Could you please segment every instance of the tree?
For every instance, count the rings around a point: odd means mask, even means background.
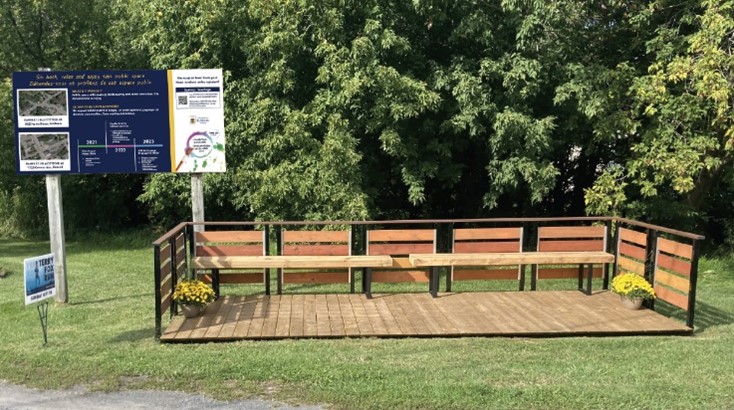
[[[47,231],[45,188],[41,176],[15,176],[14,139],[10,74],[16,71],[31,71],[43,67],[59,70],[109,69],[114,60],[110,53],[112,40],[107,32],[112,17],[107,1],[99,0],[24,1],[2,0],[0,4],[0,35],[4,39],[0,46],[0,79],[2,87],[0,132],[0,176],[0,226],[4,233],[18,235],[40,234]],[[63,177],[67,232],[72,233],[76,229],[127,225],[140,222],[140,210],[133,205],[142,185],[142,177],[135,175]]]
[[[628,159],[607,170],[587,194],[590,209],[600,214],[608,210],[608,191],[638,199],[627,204],[628,211],[645,213],[669,220],[701,215],[705,210],[704,201],[732,163],[734,147],[734,118],[732,90],[734,86],[734,57],[732,53],[734,30],[733,2],[720,0],[707,0],[702,2],[670,3],[663,1],[654,2],[636,17],[641,24],[663,20],[647,43],[647,49],[652,61],[647,68],[647,73],[634,78],[628,90],[632,103],[628,113],[630,121],[618,128],[621,142],[629,147]],[[679,205],[659,207],[658,199]]]

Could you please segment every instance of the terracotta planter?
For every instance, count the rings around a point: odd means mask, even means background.
[[[641,308],[644,299],[642,298],[628,298],[620,295],[622,306],[628,309],[633,310],[637,310]]]
[[[181,308],[183,313],[186,318],[193,318],[199,315],[203,312],[204,308],[203,306],[186,304],[185,305],[181,305]]]

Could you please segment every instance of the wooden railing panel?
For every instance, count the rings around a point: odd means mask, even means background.
[[[636,231],[622,227],[620,227],[619,232],[621,240],[627,242],[633,243],[640,246],[644,249],[647,245],[647,234],[645,233]]]
[[[645,267],[644,263],[639,262],[635,260],[620,256],[617,261],[620,268],[622,270],[628,271],[639,275],[644,276],[645,272]]]
[[[169,274],[165,275],[162,275],[161,283],[160,284],[159,288],[162,294],[166,294],[171,293],[172,289],[173,289],[172,284],[172,276]]]
[[[304,255],[325,256],[332,255],[330,256],[349,255],[350,253],[350,249],[348,244],[344,244],[338,245],[334,244],[330,245],[309,245],[305,244],[291,245],[286,244],[283,247],[282,255]]]
[[[293,284],[304,284],[309,283],[318,284],[341,283],[349,283],[350,277],[348,272],[284,272],[283,277],[283,282]]]
[[[663,238],[658,238],[658,250],[666,253],[672,255],[677,256],[681,258],[692,260],[693,250],[692,246]]]
[[[672,274],[662,270],[658,269],[655,273],[655,280],[656,284],[661,284],[676,290],[686,295],[687,295],[689,291],[690,284],[689,279],[678,276]]]
[[[604,238],[606,234],[606,226],[565,226],[561,227],[557,226],[545,226],[538,229],[538,235],[539,239],[576,238]]]
[[[692,266],[690,262],[680,259],[671,257],[667,255],[663,254],[659,254],[657,258],[657,266],[665,269],[688,277],[690,274]]]
[[[196,246],[196,256],[261,256],[265,254],[265,250],[262,244],[258,244],[254,245],[232,245],[202,246]]]
[[[635,245],[624,242],[619,242],[619,255],[633,258],[637,260],[644,261],[646,257],[646,252],[644,247],[640,247]]]
[[[522,228],[456,228],[454,231],[454,241],[462,241],[482,239],[503,240],[520,240],[522,237]]]
[[[459,269],[457,268],[453,270],[452,276],[452,280],[458,281],[459,280],[519,280],[519,272],[517,268],[508,269],[488,268],[483,270],[471,269]]]
[[[538,245],[538,251],[543,252],[556,252],[579,251],[605,251],[605,240],[543,240]]]
[[[350,238],[350,231],[283,231],[283,242],[296,242],[319,243],[341,242],[348,243]]]
[[[691,290],[691,279],[693,251],[693,246],[667,239],[658,238],[657,243],[657,252],[655,260],[656,264],[654,272],[654,288],[658,298],[687,311],[689,310],[689,293]]]
[[[382,283],[420,282],[423,283],[429,281],[429,274],[425,271],[419,271],[413,270],[409,271],[405,270],[399,271],[389,271],[375,270],[372,274],[372,281]]]
[[[579,277],[579,267],[559,267],[557,268],[538,268],[538,279],[574,279]],[[593,267],[593,272],[592,274],[594,278],[600,278],[603,274],[603,269],[600,267]],[[585,278],[587,274],[587,268],[584,268],[582,274]]]
[[[406,255],[414,253],[435,253],[435,245],[432,243],[395,243],[393,244],[369,244],[367,250],[368,255]]]
[[[499,253],[520,252],[521,245],[519,241],[495,241],[491,242],[455,242],[453,252],[458,253]]]
[[[435,241],[436,233],[435,229],[410,229],[406,230],[368,230],[367,233],[368,242],[398,242]]]
[[[258,242],[262,243],[264,239],[264,231],[205,231],[205,232],[196,232],[196,243],[229,243],[252,242]]]
[[[654,288],[657,298],[664,301],[676,306],[686,311],[688,310],[688,296],[677,292],[669,288],[663,286],[656,285]]]
[[[263,283],[264,279],[264,274],[261,272],[245,273],[247,272],[238,272],[234,273],[228,272],[226,273],[220,273],[219,280],[221,284],[256,284]]]

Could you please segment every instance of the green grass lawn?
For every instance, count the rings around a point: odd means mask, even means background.
[[[695,336],[689,337],[632,337],[531,339],[519,338],[369,339],[270,341],[199,344],[159,344],[154,337],[153,234],[138,232],[91,236],[67,244],[69,305],[49,307],[49,344],[44,347],[36,308],[23,303],[22,259],[48,253],[48,243],[0,239],[0,268],[10,272],[0,283],[0,379],[40,388],[64,388],[77,385],[99,390],[154,388],[201,393],[219,399],[262,397],[303,404],[316,403],[342,408],[466,409],[471,408],[659,408],[734,408],[734,298],[734,255],[701,260]]]

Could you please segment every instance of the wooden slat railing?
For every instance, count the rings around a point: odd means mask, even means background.
[[[520,251],[538,251],[540,246],[539,235],[541,226],[552,236],[571,236],[560,240],[562,244],[542,245],[567,248],[581,241],[594,242],[593,247],[616,255],[612,272],[596,272],[594,276],[603,276],[606,290],[609,278],[622,270],[642,274],[653,283],[660,300],[686,312],[688,327],[693,327],[698,266],[698,248],[703,236],[625,218],[611,217],[555,217],[551,218],[497,218],[367,221],[207,222],[186,222],[179,224],[154,242],[156,305],[156,334],[160,336],[162,315],[168,312],[175,314],[176,307],[171,300],[173,290],[178,280],[186,275],[190,269],[189,260],[195,248],[192,239],[194,226],[201,226],[208,232],[204,235],[210,239],[228,238],[226,234],[216,233],[244,227],[265,230],[266,249],[269,255],[279,254],[279,247],[267,246],[271,234],[280,246],[282,228],[297,229],[348,229],[352,231],[349,247],[352,255],[364,255],[378,251],[382,244],[377,241],[383,233],[374,232],[368,242],[367,232],[375,230],[436,230],[435,242],[426,244],[426,252],[451,253],[454,240],[454,228],[521,228],[524,233]],[[574,237],[579,233],[574,229],[547,228],[551,226],[580,227],[596,225],[593,239]],[[420,277],[392,277],[391,280],[406,281],[425,280],[425,274],[421,272]],[[572,269],[557,275],[548,274],[546,278],[572,276]],[[404,241],[411,242],[413,233],[406,232]],[[401,245],[399,241],[388,245],[394,248]],[[447,279],[447,290],[450,290],[450,279]],[[269,279],[266,284],[269,294]],[[436,281],[434,291],[439,288]]]

